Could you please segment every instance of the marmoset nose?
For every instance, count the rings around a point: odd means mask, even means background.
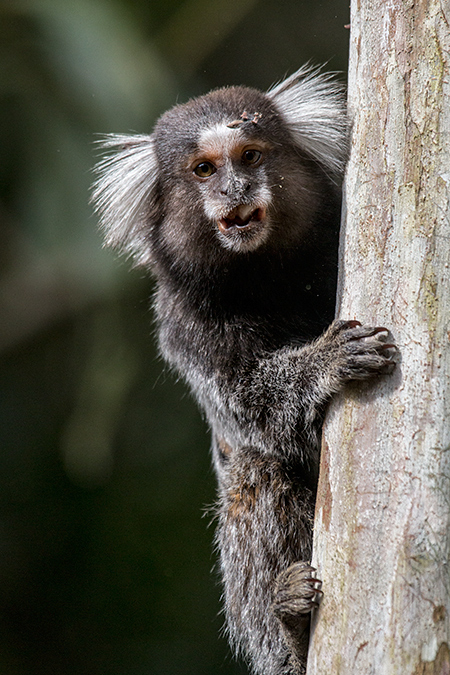
[[[224,196],[234,196],[239,195],[250,190],[251,185],[250,181],[242,180],[234,178],[227,181],[226,185],[222,186],[220,190],[220,194]]]

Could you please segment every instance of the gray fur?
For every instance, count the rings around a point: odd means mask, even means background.
[[[149,220],[148,208],[152,201],[157,181],[157,165],[152,136],[143,135],[137,136],[116,135],[110,134],[101,143],[103,149],[116,151],[97,165],[96,171],[101,176],[94,186],[92,198],[101,217],[101,225],[105,235],[105,244],[119,249],[133,257],[138,264],[146,264],[150,262],[148,247],[146,243],[146,231]]]
[[[347,151],[347,122],[339,88],[325,75],[304,68],[265,94],[242,87],[223,88],[170,110],[160,118],[151,136],[109,137],[104,146],[120,148],[101,163],[94,198],[107,243],[133,256],[135,263],[149,267],[158,280],[155,304],[161,354],[187,380],[212,430],[214,464],[218,478],[217,537],[228,631],[233,648],[244,655],[257,675],[298,675],[305,672],[310,612],[315,603],[318,585],[309,566],[321,427],[328,401],[348,381],[373,377],[392,368],[392,348],[385,343],[386,331],[361,326],[357,321],[333,321],[335,299],[341,180]]]

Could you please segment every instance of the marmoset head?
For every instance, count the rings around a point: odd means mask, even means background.
[[[341,92],[328,76],[304,67],[265,94],[251,88],[235,87],[220,89],[172,108],[159,119],[152,135],[110,136],[103,143],[103,148],[116,150],[98,165],[99,178],[93,196],[107,243],[133,256],[137,264],[158,264],[158,253],[190,261],[211,263],[258,250],[294,246],[307,236],[324,204],[324,194],[333,191],[333,184],[340,184],[347,153],[347,124]]]

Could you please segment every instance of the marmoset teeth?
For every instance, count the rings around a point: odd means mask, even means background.
[[[234,209],[228,214],[226,216],[227,219],[233,219],[239,217],[242,221],[246,221],[250,216],[256,209],[254,205],[249,205],[241,204]]]
[[[256,223],[260,223],[264,219],[266,211],[264,208],[260,208],[248,205],[240,205],[219,220],[217,224],[220,231],[224,234],[234,231],[236,227],[241,230],[247,229]]]

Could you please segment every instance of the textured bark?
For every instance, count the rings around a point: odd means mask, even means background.
[[[314,559],[325,593],[315,620],[308,667],[309,675],[448,675],[450,671],[449,633],[450,443],[450,107],[449,63],[450,43],[450,3],[446,0],[352,0],[349,99],[354,122],[351,159],[346,184],[346,218],[344,223],[339,316],[390,328],[402,354],[394,374],[373,386],[354,386],[331,407],[325,428],[315,530]]]

